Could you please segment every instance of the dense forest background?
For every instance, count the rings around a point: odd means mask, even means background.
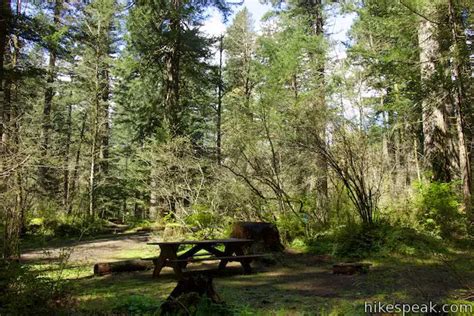
[[[221,0],[139,0],[129,3],[113,0],[35,2],[2,0],[0,10],[0,106],[1,118],[0,177],[1,217],[4,234],[3,258],[18,255],[21,237],[37,233],[60,236],[96,233],[108,219],[175,227],[205,238],[221,234],[234,220],[259,220],[277,223],[285,243],[293,244],[349,232],[360,235],[376,226],[401,227],[437,238],[465,238],[472,232],[474,220],[472,201],[474,62],[474,3],[469,0],[384,0],[344,1],[304,0],[270,1],[274,9],[266,14],[260,30],[256,32],[251,12],[235,3]],[[357,15],[347,38],[347,58],[339,59],[329,53],[333,46],[326,26],[329,17],[350,13]],[[208,37],[200,29],[211,10],[219,10],[225,20],[232,10],[238,12],[221,37]]]

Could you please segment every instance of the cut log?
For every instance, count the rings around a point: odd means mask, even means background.
[[[109,233],[117,234],[118,233],[122,233],[129,229],[129,225],[123,224],[117,224],[113,222],[109,221],[107,221],[104,225],[103,229]]]
[[[231,237],[236,238],[251,239],[255,241],[254,242],[247,253],[270,252],[280,252],[284,250],[284,246],[281,244],[279,231],[275,225],[271,223],[261,222],[236,222],[233,226]]]
[[[213,280],[211,276],[202,274],[194,274],[181,279],[178,283],[165,302],[160,306],[160,315],[180,315],[196,309],[202,299],[205,297],[215,304],[222,304],[222,301],[216,292],[213,284]]]
[[[371,264],[367,263],[339,263],[333,265],[333,274],[339,274],[352,275],[357,273],[362,274],[367,273]]]
[[[142,260],[127,260],[125,261],[112,262],[104,263],[96,263],[94,266],[94,275],[104,275],[113,273],[124,272],[143,271],[151,269],[154,267],[153,263],[148,261]]]
[[[110,221],[106,221],[108,222],[105,222],[104,227],[107,227],[121,229],[125,230],[129,228],[129,225],[125,224],[118,224]]]
[[[110,222],[116,224],[124,224],[123,220],[118,218],[112,218],[107,220]]]

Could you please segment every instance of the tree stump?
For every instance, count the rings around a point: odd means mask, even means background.
[[[148,270],[153,268],[153,264],[151,262],[143,260],[127,260],[125,261],[112,262],[104,263],[96,263],[94,266],[94,275],[104,275],[113,273],[124,272],[143,271]]]
[[[275,225],[271,223],[261,222],[235,222],[230,236],[234,238],[251,239],[255,241],[251,246],[248,252],[253,254],[259,252],[280,252],[284,250],[284,246],[281,244],[279,231]]]
[[[183,278],[179,280],[177,285],[164,303],[160,306],[160,315],[185,315],[196,309],[202,299],[205,298],[209,299],[213,304],[222,304],[222,301],[214,289],[213,280],[211,276],[200,274],[195,274]]]
[[[352,275],[357,273],[362,274],[363,274],[367,273],[371,264],[367,263],[339,263],[333,265],[333,274],[337,274]]]

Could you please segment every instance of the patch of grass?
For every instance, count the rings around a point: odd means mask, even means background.
[[[137,295],[135,294],[116,301],[113,307],[113,311],[125,313],[129,315],[155,315],[159,312],[161,304],[163,303],[163,301],[144,295]]]
[[[169,279],[163,278],[159,280],[153,279],[150,272],[145,273],[128,273],[82,279],[75,282],[74,290],[78,303],[78,309],[86,313],[111,311],[123,305],[122,303],[127,301],[130,296],[138,295],[144,297],[143,300],[159,302],[164,301],[176,284],[173,279]]]
[[[121,251],[117,254],[115,255],[115,259],[137,259],[141,258],[157,256],[159,253],[157,250],[150,246],[145,246],[138,249],[125,249]]]
[[[53,279],[66,279],[68,280],[84,278],[93,275],[93,270],[91,265],[76,265],[68,264],[64,266],[60,264],[56,263],[42,263],[40,264],[30,264],[31,270],[38,272],[47,277]]]

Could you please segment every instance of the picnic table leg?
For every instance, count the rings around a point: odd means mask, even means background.
[[[161,245],[160,248],[161,250],[159,258],[155,261],[154,259],[155,268],[153,273],[153,277],[158,277],[161,271],[164,266],[168,266],[172,267],[179,280],[182,276],[182,268],[180,264],[175,262],[172,263],[168,260],[176,260],[177,258],[178,245]]]
[[[249,274],[252,272],[250,264],[251,260],[252,259],[241,259],[241,261],[240,262],[243,268],[245,273]],[[244,253],[243,249],[241,245],[235,247],[235,252],[237,256],[244,255]]]
[[[235,251],[235,249],[234,245],[230,244],[226,244],[223,256],[232,256]],[[221,270],[225,269],[226,266],[228,262],[228,260],[221,260],[219,264],[218,269]]]
[[[225,248],[224,255],[225,256],[232,256],[235,252],[235,255],[239,256],[240,255],[244,255],[243,247],[244,246],[236,243],[232,243],[234,244],[227,244]],[[242,259],[238,262],[240,262],[243,268],[245,273],[251,273],[251,268],[250,263],[251,259]],[[220,264],[219,265],[219,270],[223,270],[226,266],[228,262],[228,260],[221,260]]]
[[[153,272],[153,276],[154,278],[158,277],[163,267],[165,266],[166,260],[161,254],[159,257],[159,258],[153,260],[154,265],[155,267]]]
[[[167,262],[168,266],[172,267],[176,277],[179,281],[182,277],[182,271],[183,263],[173,262]],[[173,245],[169,247],[168,251],[169,255],[168,256],[170,260],[174,260],[178,259],[177,253],[178,251],[179,245]],[[185,268],[185,264],[184,262],[184,266]]]
[[[172,263],[172,267],[176,277],[179,280],[183,279],[182,278],[183,273],[182,272],[182,268],[180,264],[178,263]]]

